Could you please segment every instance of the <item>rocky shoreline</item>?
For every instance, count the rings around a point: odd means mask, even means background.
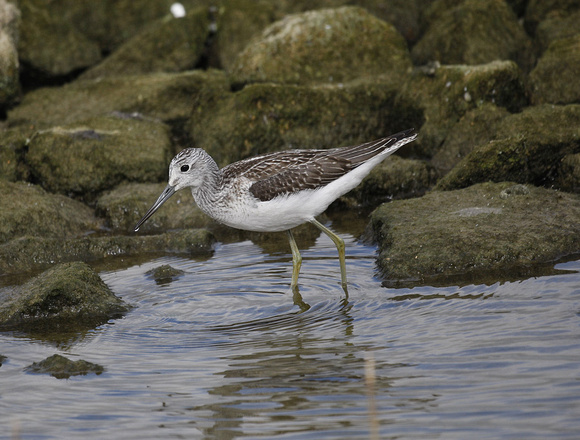
[[[514,273],[580,252],[580,39],[578,2],[439,0],[360,2],[329,1],[297,2],[183,0],[185,17],[170,14],[171,1],[105,1],[94,4],[64,0],[51,1],[50,10],[40,0],[0,1],[0,109],[3,115],[0,131],[0,275],[45,271],[40,277],[58,277],[69,264],[155,251],[210,255],[215,239],[207,228],[211,223],[192,203],[190,194],[179,194],[143,228],[146,235],[130,234],[131,227],[161,191],[171,157],[184,147],[203,147],[221,166],[249,156],[291,148],[335,147],[364,142],[414,126],[420,138],[380,166],[356,189],[336,203],[335,209],[360,205],[375,208],[365,235],[379,244],[378,268],[386,284],[429,281],[441,276],[470,277],[499,270]],[[0,304],[4,324],[16,325],[12,299]],[[42,302],[48,310],[72,297],[52,292]]]

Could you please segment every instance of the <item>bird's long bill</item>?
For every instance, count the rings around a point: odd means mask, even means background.
[[[157,200],[140,221],[136,225],[133,231],[137,232],[142,225],[160,208],[162,204],[168,200],[175,192],[175,187],[168,185],[164,190]]]

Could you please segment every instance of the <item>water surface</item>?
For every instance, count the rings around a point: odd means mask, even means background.
[[[299,296],[290,292],[291,257],[284,233],[280,235],[281,243],[264,248],[250,241],[219,244],[209,260],[164,255],[135,265],[125,261],[101,267],[101,276],[114,292],[136,308],[125,316],[84,333],[62,336],[0,333],[0,353],[8,358],[0,369],[0,438],[5,439],[121,439],[202,438],[359,439],[380,438],[386,439],[545,438],[576,439],[580,430],[580,260],[556,265],[560,273],[517,281],[480,285],[386,289],[374,275],[375,247],[363,245],[347,232],[340,233],[347,243],[348,300],[340,287],[340,272],[333,243],[323,234],[304,249]],[[107,370],[102,374],[73,377],[67,380],[23,372],[24,368],[55,353],[100,364]],[[171,282],[159,284],[146,272],[165,263],[185,273]]]

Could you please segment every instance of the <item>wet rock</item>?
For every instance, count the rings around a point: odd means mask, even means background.
[[[27,0],[19,3],[22,15],[22,21],[18,51],[21,60],[26,67],[50,76],[60,76],[68,74],[76,70],[92,66],[101,60],[101,52],[98,44],[90,39],[78,30],[72,22],[63,19],[62,15],[48,11],[48,6],[41,0]]]
[[[7,108],[17,101],[20,94],[19,71],[19,62],[17,50],[18,38],[19,38],[20,12],[18,8],[5,0],[1,0],[0,3],[0,110]]]
[[[168,164],[172,156],[169,129],[166,125],[157,121],[119,115],[98,117],[84,121],[37,132],[28,145],[28,151],[25,158],[33,176],[45,188],[50,191],[83,196],[88,199],[98,192],[112,188],[123,181],[134,181],[138,182],[159,181],[166,177]]]
[[[445,192],[435,191],[417,199],[390,202],[381,206],[372,214],[370,226],[379,247],[378,267],[387,284],[391,285],[400,282],[433,282],[439,277],[456,277],[453,283],[463,279],[474,282],[492,271],[521,276],[528,274],[536,265],[552,262],[561,257],[578,251],[580,244],[580,196],[527,185],[528,192],[514,187],[514,182],[477,184],[462,190]]]
[[[476,0],[466,0],[449,9],[445,1],[437,3],[443,8],[441,12],[432,14],[438,19],[431,22],[424,35],[412,49],[412,58],[417,65],[425,64],[431,61],[437,61],[443,64],[466,64],[473,65],[489,63],[495,60],[513,60],[524,70],[528,71],[532,67],[534,59],[532,51],[531,41],[518,21],[516,16],[504,0],[491,0],[483,2]]]
[[[77,262],[56,265],[14,290],[2,302],[0,309],[0,325],[11,327],[20,326],[45,325],[49,322],[60,321],[81,321],[90,322],[106,320],[119,315],[129,310],[129,306],[117,297],[113,293],[94,270],[85,263]]]
[[[563,16],[568,16],[573,13],[578,11],[579,4],[577,0],[529,0],[526,8],[524,25],[526,29],[531,35],[535,34],[538,24],[551,15],[556,14]]]
[[[92,235],[79,238],[61,239],[28,236],[15,239],[0,245],[0,275],[5,274],[27,272],[44,268],[56,263],[66,262],[79,260],[84,261],[92,261],[121,256],[131,256],[149,253],[173,253],[194,256],[204,256],[211,255],[215,241],[214,236],[208,231],[204,229],[184,229],[157,235],[144,235],[136,233],[130,236],[96,236]]]
[[[168,284],[174,281],[183,275],[185,272],[181,270],[176,269],[169,265],[162,265],[150,270],[146,272],[146,276],[147,275],[154,279],[156,283],[161,285]]]
[[[0,368],[2,365],[6,360],[7,359],[6,356],[0,355]]]
[[[432,158],[431,163],[438,171],[440,175],[444,175],[448,172],[474,149],[478,146],[490,140],[490,135],[496,128],[499,122],[511,114],[505,108],[499,107],[492,103],[486,102],[480,106],[466,113],[449,131],[442,146],[438,150]]]
[[[413,151],[420,156],[432,157],[447,137],[450,129],[469,111],[488,103],[502,107],[511,112],[520,111],[528,102],[525,80],[520,70],[513,61],[495,61],[488,64],[475,66],[455,65],[435,67],[432,71],[416,70],[402,86],[398,98],[407,101],[406,108],[421,108],[424,115],[425,124],[421,126],[420,135],[417,141],[409,145],[408,151]]]
[[[31,134],[28,130],[20,128],[13,128],[15,129],[0,130],[0,179],[15,181],[21,179],[25,180],[28,176],[28,171],[24,164],[22,159],[24,154],[26,143]]]
[[[17,237],[26,236],[51,237],[56,240],[60,240],[80,235],[98,227],[98,222],[90,208],[83,204],[62,195],[50,194],[38,186],[21,182],[10,182],[0,179],[0,229],[0,244]]]
[[[217,12],[217,28],[214,42],[212,46],[216,63],[227,71],[230,71],[235,62],[237,55],[242,51],[252,38],[260,34],[265,27],[276,20],[275,3],[268,1],[244,0],[225,0]]]
[[[342,85],[299,86],[295,85],[255,84],[247,86],[235,93],[221,94],[196,106],[191,121],[191,136],[199,147],[203,148],[222,166],[243,158],[283,149],[336,147],[365,142],[409,128],[421,126],[422,112],[403,98],[397,98],[398,86],[383,77],[377,77],[371,81],[358,81]]]
[[[580,32],[579,34],[568,38],[560,39],[554,41],[543,54],[539,60],[537,65],[530,74],[530,81],[532,85],[532,102],[535,104],[550,103],[557,104],[580,103],[580,81],[578,81],[578,72],[580,72]]]
[[[376,206],[380,203],[393,199],[400,199],[421,196],[436,183],[437,173],[431,166],[420,160],[406,159],[396,156],[391,156],[373,169],[367,177],[355,188],[339,199],[350,207],[359,206]]]
[[[178,18],[168,15],[152,23],[121,46],[101,63],[83,73],[79,79],[93,79],[111,76],[123,76],[157,72],[178,72],[193,69],[199,61],[205,50],[205,44],[209,34],[210,19],[208,8],[202,7],[193,10],[184,16]]]
[[[236,84],[270,81],[281,83],[304,84],[315,82],[344,82],[365,76],[384,74],[395,76],[404,74],[411,66],[410,59],[405,40],[393,26],[371,15],[363,9],[354,7],[310,11],[300,14],[289,15],[265,29],[260,37],[253,40],[239,55],[231,71],[232,80]]]
[[[107,226],[115,231],[132,233],[135,225],[145,214],[166,187],[165,183],[158,184],[125,184],[105,193],[98,198],[96,208],[97,215],[106,218]],[[195,204],[189,189],[178,192],[166,202],[161,209],[140,228],[140,232],[148,233],[187,228],[204,227],[211,223],[211,219],[204,214]]]
[[[72,376],[85,375],[92,373],[99,375],[104,372],[104,367],[81,359],[82,360],[73,361],[61,355],[55,354],[37,363],[35,362],[26,368],[24,371],[35,374],[49,374],[58,379],[67,379]]]
[[[445,176],[438,183],[435,189],[446,190],[466,187],[475,183],[489,181],[514,181],[520,183],[529,183],[551,187],[556,183],[564,155],[580,153],[580,105],[557,106],[545,105],[526,108],[523,112],[501,119],[494,129],[489,130],[489,139],[484,141],[463,159]]]
[[[58,88],[41,88],[27,94],[20,105],[8,113],[10,125],[33,124],[40,128],[44,128],[56,125],[64,125],[113,112],[136,113],[166,121],[189,118],[195,101],[207,101],[206,95],[212,96],[218,90],[229,90],[229,85],[223,72],[213,70],[206,72],[196,71],[180,73],[161,73],[145,75],[106,78],[99,80],[77,81]]]

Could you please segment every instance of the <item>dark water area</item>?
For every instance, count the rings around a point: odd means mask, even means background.
[[[580,430],[580,260],[556,264],[557,273],[515,281],[436,287],[385,288],[375,276],[375,247],[360,243],[353,235],[337,227],[346,243],[349,296],[347,300],[340,286],[340,272],[333,243],[324,234],[302,251],[303,259],[299,296],[290,292],[291,256],[284,233],[277,248],[272,244],[267,251],[250,241],[219,244],[209,260],[160,255],[139,263],[114,261],[98,269],[102,278],[116,294],[135,307],[126,316],[85,332],[58,336],[18,333],[0,333],[0,353],[6,357],[0,369],[0,439],[203,438],[365,439],[374,438],[412,439],[423,438],[576,439]],[[105,373],[61,379],[24,372],[26,367],[56,353],[102,365]],[[184,272],[173,279],[157,282],[146,272],[165,264]]]

